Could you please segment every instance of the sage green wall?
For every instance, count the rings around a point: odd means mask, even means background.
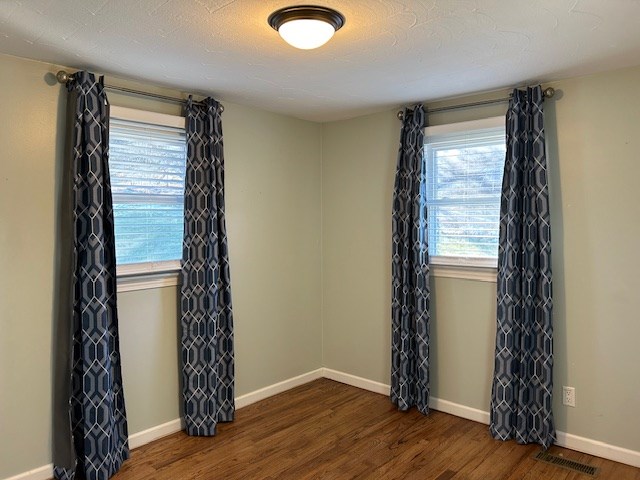
[[[138,432],[177,419],[180,415],[178,350],[177,293],[176,287],[166,287],[139,291],[123,292],[118,295],[118,304],[120,335],[120,345],[123,368],[123,384],[130,434]]]
[[[551,83],[558,91],[555,99],[545,103],[551,184],[555,320],[555,413],[558,430],[640,452],[640,431],[635,425],[636,411],[640,402],[640,320],[640,294],[638,239],[640,235],[640,172],[638,130],[640,123],[640,67]],[[323,364],[327,367],[388,384],[390,367],[390,222],[392,190],[400,127],[395,110],[324,125],[322,174],[323,284]],[[432,328],[432,395],[487,412],[490,394],[495,330],[495,283],[437,277],[432,279],[434,306]],[[505,105],[436,114],[430,120],[432,125],[504,114]],[[561,406],[561,385],[575,386],[578,405],[574,408]],[[505,95],[509,92],[496,92],[492,95],[454,99],[430,107]]]
[[[323,363],[325,367],[384,383],[389,383],[390,329],[390,262],[391,202],[400,125],[393,111],[323,125],[322,191],[323,311]]]
[[[395,110],[350,120],[319,125],[225,102],[224,122],[227,189],[227,215],[235,312],[237,395],[243,394],[323,366],[384,383],[389,383],[390,239],[391,197],[399,134]],[[577,408],[554,406],[559,430],[640,452],[639,429],[629,427],[640,399],[638,298],[640,258],[635,249],[640,235],[640,201],[637,126],[640,122],[640,67],[554,83],[559,95],[545,106],[551,176],[554,253],[556,352],[555,384],[576,386]],[[0,278],[0,479],[50,463],[52,317],[59,294],[54,291],[60,165],[63,155],[65,96],[52,77],[58,66],[0,55]],[[434,315],[432,328],[433,396],[487,411],[492,365],[496,284],[440,277],[433,279]],[[123,372],[131,434],[173,420],[179,415],[177,354],[176,287],[121,293],[119,299]],[[110,93],[111,104],[178,114],[178,106]],[[433,115],[432,125],[502,114],[504,106]],[[142,89],[173,95],[178,93],[146,85]],[[110,78],[118,84],[137,85]]]
[[[234,307],[236,348],[236,392],[238,396],[321,367],[320,201],[321,125],[225,102],[223,121],[226,165],[226,202]],[[4,478],[51,463],[52,320],[57,303],[54,278],[60,167],[63,158],[65,95],[52,76],[60,67],[0,54],[0,263],[3,272],[0,279],[0,477]],[[118,294],[124,383],[130,434],[176,419],[179,415],[178,356],[176,286]],[[111,93],[111,104],[179,114],[179,106]],[[174,96],[179,93],[109,78],[110,82]]]
[[[547,128],[551,161],[552,213],[552,237],[555,250],[553,255],[556,328],[555,408],[559,430],[640,451],[640,429],[636,420],[640,397],[640,316],[640,253],[638,249],[640,234],[639,142],[640,108],[640,67],[554,83],[560,91],[559,99],[549,103]],[[576,386],[577,408],[561,407],[561,385]]]
[[[43,78],[47,66],[0,55],[0,269],[0,383],[0,479],[50,462],[51,399],[51,351],[52,333],[54,248],[55,228],[56,161],[62,151],[58,141],[59,119],[59,88],[47,86]]]

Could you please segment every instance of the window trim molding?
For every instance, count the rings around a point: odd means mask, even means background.
[[[180,285],[180,279],[181,259],[166,261],[116,265],[117,292],[124,292],[159,288]],[[110,105],[110,118],[126,120],[162,126],[186,129],[186,120],[184,116],[166,114],[150,111]]]
[[[451,278],[492,283],[497,283],[497,267],[491,267],[464,266],[458,265],[432,264],[430,267],[430,273],[433,277],[440,278]]]
[[[183,116],[166,114],[143,110],[129,108],[120,106],[110,105],[110,118],[113,118],[132,121],[145,123],[153,125],[158,125],[170,127],[186,129],[186,118]]]
[[[119,276],[123,278],[144,275],[152,275],[162,273],[170,273],[179,271],[181,267],[181,260],[169,260],[165,261],[147,262],[117,265],[116,269],[118,278]]]
[[[117,293],[142,290],[154,289],[166,287],[177,286],[181,284],[179,271],[173,271],[171,272],[159,272],[151,274],[140,274],[128,276],[127,277],[117,276]]]
[[[424,127],[425,143],[427,143],[427,137],[438,135],[443,135],[463,132],[471,130],[478,130],[502,127],[506,127],[506,118],[503,116],[495,116],[476,120],[466,121]]]
[[[150,262],[120,265],[116,267],[117,275],[117,291],[122,292],[151,289],[172,286],[176,286],[180,284],[180,280],[181,260],[175,260],[173,261]]]
[[[429,257],[429,261],[431,265],[470,268],[497,268],[497,258],[466,257],[458,256],[436,256],[434,255]]]

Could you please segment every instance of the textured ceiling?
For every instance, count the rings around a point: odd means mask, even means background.
[[[328,44],[316,50],[300,51],[285,44],[266,22],[270,13],[279,8],[304,2],[271,0],[0,0],[0,52],[174,87],[186,92],[211,94],[223,100],[250,105],[310,120],[325,121],[351,117],[406,103],[432,100],[473,92],[546,81],[640,64],[640,0],[320,0],[312,2],[337,9],[346,16],[346,24]]]

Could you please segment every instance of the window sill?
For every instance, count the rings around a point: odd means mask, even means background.
[[[477,267],[453,265],[432,265],[430,265],[430,274],[435,277],[464,279],[468,280],[495,283],[497,282],[497,268],[493,267]]]
[[[117,278],[117,293],[133,291],[153,289],[173,286],[177,286],[180,284],[179,271],[164,271],[166,272],[143,273],[124,275],[119,275]]]

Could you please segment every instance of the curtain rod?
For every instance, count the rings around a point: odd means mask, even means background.
[[[115,91],[154,98],[175,103],[186,105],[187,101],[186,99],[151,93],[138,90],[110,85],[104,85],[104,88]],[[73,80],[73,74],[70,74],[63,70],[57,72],[56,77],[59,83],[66,84]],[[191,102],[198,105],[204,105],[204,102],[195,101]],[[220,103],[220,112],[224,112],[224,106]]]
[[[508,97],[467,103],[459,104],[450,106],[427,109],[426,112],[428,114],[459,109],[493,104],[507,102],[511,99],[512,95],[511,93]],[[548,87],[542,91],[545,98],[552,98],[555,93],[555,89],[551,87]],[[397,114],[398,120],[403,120],[404,112],[403,110],[399,110]]]

